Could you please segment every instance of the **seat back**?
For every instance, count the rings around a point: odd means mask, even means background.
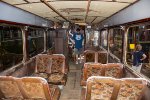
[[[51,69],[51,73],[58,73],[56,72],[61,73],[65,73],[65,66],[66,68],[65,63],[65,56],[62,54],[53,54],[52,57],[52,62]]]
[[[85,64],[87,62],[95,62],[95,56],[96,58],[95,53],[95,51],[91,50],[87,50],[85,51],[84,52],[84,60]]]
[[[91,76],[103,76],[104,74],[104,69],[102,65],[103,64],[97,63],[85,63],[84,65],[83,74],[83,78],[85,81]]]
[[[142,97],[144,93],[146,88],[147,82],[145,79],[141,78],[129,78],[117,79],[109,77],[93,76],[91,77],[89,77],[87,81],[86,96],[85,95],[86,100],[141,100]]]
[[[31,99],[36,100],[34,99],[43,100],[52,100],[51,97],[51,95],[47,81],[45,79],[38,77],[34,78],[36,77],[26,77],[18,79],[17,80],[18,84],[21,88],[21,91],[26,99],[29,100],[27,99]]]
[[[50,73],[50,68],[52,63],[52,59],[51,55],[43,54],[39,54],[36,58],[36,64],[35,73]]]
[[[98,51],[96,55],[98,56],[96,57],[96,59],[97,57],[96,62],[100,63],[105,64],[107,63],[107,59],[108,57],[107,52],[103,51]]]
[[[108,77],[121,78],[122,77],[123,69],[123,65],[119,63],[109,63],[104,65],[105,67],[105,75],[104,76]]]
[[[106,77],[103,77],[93,76],[89,78],[88,77],[87,83],[86,100],[111,100],[112,96],[113,96],[113,92],[115,85],[115,81],[114,79],[109,77],[110,78]]]
[[[141,100],[142,97],[144,93],[146,87],[147,81],[145,79],[139,78],[124,78],[120,84],[121,84],[120,87],[119,92],[117,98],[117,100]]]
[[[22,98],[23,98],[23,97],[18,86],[16,81],[14,80],[16,79],[10,76],[0,76],[0,98],[3,99],[1,98],[10,99],[14,99],[18,100]]]

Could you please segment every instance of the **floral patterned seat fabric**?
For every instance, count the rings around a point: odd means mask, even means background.
[[[52,62],[52,58],[51,55],[41,54],[37,56],[36,61],[36,73],[49,73]]]
[[[97,52],[98,54],[97,53],[98,57],[97,60],[98,58],[98,63],[106,64],[107,62],[107,52],[101,52],[103,51],[99,52],[101,51]]]
[[[108,63],[107,65],[106,63],[105,70],[105,75],[104,76],[117,78],[121,78],[122,77],[123,69],[123,65],[118,63]]]
[[[93,76],[89,78],[87,82],[87,89],[86,100],[111,100],[114,89],[114,87],[115,81],[111,78],[103,77],[103,78],[101,77]]]
[[[117,100],[141,100],[142,95],[146,86],[146,80],[142,79],[134,79],[130,78],[132,79],[122,79],[122,80],[120,88],[118,95]]]
[[[102,64],[98,63],[85,63],[84,65],[82,78],[81,83],[82,86],[86,85],[86,83],[87,79],[91,76],[103,76],[104,74],[104,70]]]
[[[7,99],[9,98],[16,99],[17,100],[18,98],[18,100],[22,98],[23,98],[23,97],[16,82],[14,81],[15,79],[13,77],[9,76],[0,76],[0,91],[1,95],[4,95],[0,97],[1,98],[5,99],[3,98]]]
[[[103,68],[103,66],[101,64],[97,63],[92,63],[94,64],[91,63],[89,64],[85,64],[86,68],[85,66],[85,71],[87,76],[85,76],[86,80],[91,76],[102,76],[104,71]]]
[[[84,52],[85,62],[95,62],[95,51],[90,50],[87,50]]]
[[[48,78],[48,82],[53,83],[60,83],[61,85],[61,83],[65,84],[66,80],[65,79],[66,74],[65,76],[66,72],[65,74],[65,56],[61,54],[54,54],[53,53],[52,58],[51,73]]]

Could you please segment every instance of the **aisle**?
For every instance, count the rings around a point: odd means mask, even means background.
[[[67,86],[64,86],[63,90],[61,92],[60,100],[80,100],[81,92],[80,80],[81,74],[81,65],[79,64],[77,65],[72,62],[69,63],[70,71],[68,74],[68,79],[66,85]]]

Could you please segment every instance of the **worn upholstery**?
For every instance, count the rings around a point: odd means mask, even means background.
[[[67,76],[66,75],[66,70],[65,72],[66,67],[65,56],[61,54],[54,54],[53,53],[52,58],[51,73],[48,78],[48,82],[56,84],[61,84],[65,85]]]
[[[84,50],[84,59],[85,57],[84,62],[95,62],[95,51],[90,50],[86,50],[85,52]]]
[[[66,81],[66,69],[65,56],[61,54],[55,54],[49,55],[45,54],[41,54],[37,56],[36,63],[36,69],[34,74],[32,75],[38,77],[42,77],[46,79],[49,83],[54,84],[61,84],[65,85]]]
[[[97,62],[99,63],[106,64],[107,62],[107,52],[102,51],[98,51],[97,54]]]
[[[123,69],[123,65],[119,63],[110,63],[106,64],[96,63],[85,63],[84,65],[82,77],[81,75],[82,79],[81,80],[81,85],[83,86],[87,85],[86,84],[87,79],[91,76],[104,76],[109,77],[120,78],[122,77]]]
[[[0,76],[0,100],[58,100],[60,95],[60,91],[57,86],[53,87],[54,88],[49,87],[48,83],[47,82],[44,78],[38,77],[29,77],[17,78],[9,76]]]
[[[65,56],[61,54],[53,54],[52,56],[52,60],[51,73],[54,73],[59,72],[64,73],[65,69]]]
[[[104,69],[102,65],[103,64],[97,63],[85,63],[84,65],[82,78],[81,83],[81,85],[86,85],[86,83],[87,79],[91,76],[103,76],[104,74]]]
[[[3,98],[7,99],[8,98],[15,98],[16,99],[23,98],[23,97],[16,82],[15,83],[15,79],[13,77],[9,76],[0,76],[0,95],[1,93],[0,97]]]
[[[110,77],[94,76],[92,76],[88,78],[86,88],[84,89],[82,89],[82,95],[83,95],[81,100],[141,100],[142,97],[145,91],[146,85],[147,85],[147,81],[145,79],[141,78],[128,78],[118,79]]]
[[[119,63],[108,63],[107,65],[106,63],[106,67],[104,64],[105,68],[105,75],[104,76],[117,78],[121,78],[123,73],[123,65]]]
[[[117,98],[117,100],[141,100],[143,94],[146,86],[146,80],[142,79],[134,79],[130,78],[132,79],[124,78],[126,79],[122,79],[122,80],[119,92]]]
[[[99,77],[93,76],[91,77],[87,80],[87,89],[86,100],[111,100],[114,88],[115,82],[116,81],[111,78],[103,77]]]
[[[41,54],[37,56],[36,61],[36,71],[35,69],[36,73],[46,73],[44,72],[49,73],[50,73],[49,70],[50,72],[50,68],[52,63],[52,59],[51,55],[43,54]]]

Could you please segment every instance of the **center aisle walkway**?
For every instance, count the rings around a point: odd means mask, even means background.
[[[68,74],[68,79],[66,85],[67,86],[64,86],[63,90],[61,92],[60,100],[80,100],[81,94],[81,88],[80,84],[81,74],[81,66],[82,68],[81,64],[77,64],[77,66],[74,62],[70,62],[69,65],[70,70]]]

